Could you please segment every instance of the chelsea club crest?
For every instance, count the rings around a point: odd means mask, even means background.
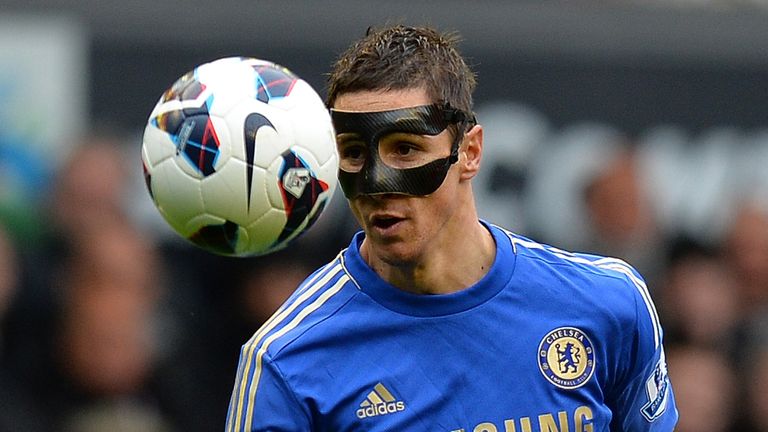
[[[586,334],[578,328],[572,327],[560,327],[551,331],[541,340],[538,350],[538,362],[540,370],[547,380],[559,388],[568,389],[574,389],[582,386],[592,377],[595,368],[594,351],[592,343]]]

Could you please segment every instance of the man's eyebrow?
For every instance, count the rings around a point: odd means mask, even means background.
[[[392,131],[387,133],[382,136],[382,139],[388,137],[403,137],[413,139],[427,139],[428,135],[416,132],[402,131]]]
[[[344,132],[336,135],[336,138],[337,142],[345,142],[357,140],[362,140],[362,136],[358,133],[354,132]]]

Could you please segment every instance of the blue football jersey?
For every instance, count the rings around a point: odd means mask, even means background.
[[[535,432],[672,431],[678,417],[664,359],[662,330],[646,285],[634,269],[621,260],[568,252],[543,245],[488,224],[498,248],[493,266],[481,280],[465,290],[445,295],[415,295],[396,288],[379,277],[359,255],[362,233],[332,262],[312,274],[243,347],[227,419],[226,431],[335,431]]]

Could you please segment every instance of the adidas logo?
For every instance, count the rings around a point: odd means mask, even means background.
[[[399,412],[405,410],[405,403],[402,401],[397,401],[391,393],[386,388],[382,383],[378,383],[368,395],[364,401],[360,403],[360,407],[356,412],[357,417],[361,419]]]

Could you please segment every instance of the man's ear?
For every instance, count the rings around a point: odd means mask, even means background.
[[[461,173],[461,179],[466,180],[470,179],[477,175],[479,169],[482,156],[483,144],[483,129],[481,125],[476,124],[467,132],[460,148],[460,157],[459,162],[462,168]]]

